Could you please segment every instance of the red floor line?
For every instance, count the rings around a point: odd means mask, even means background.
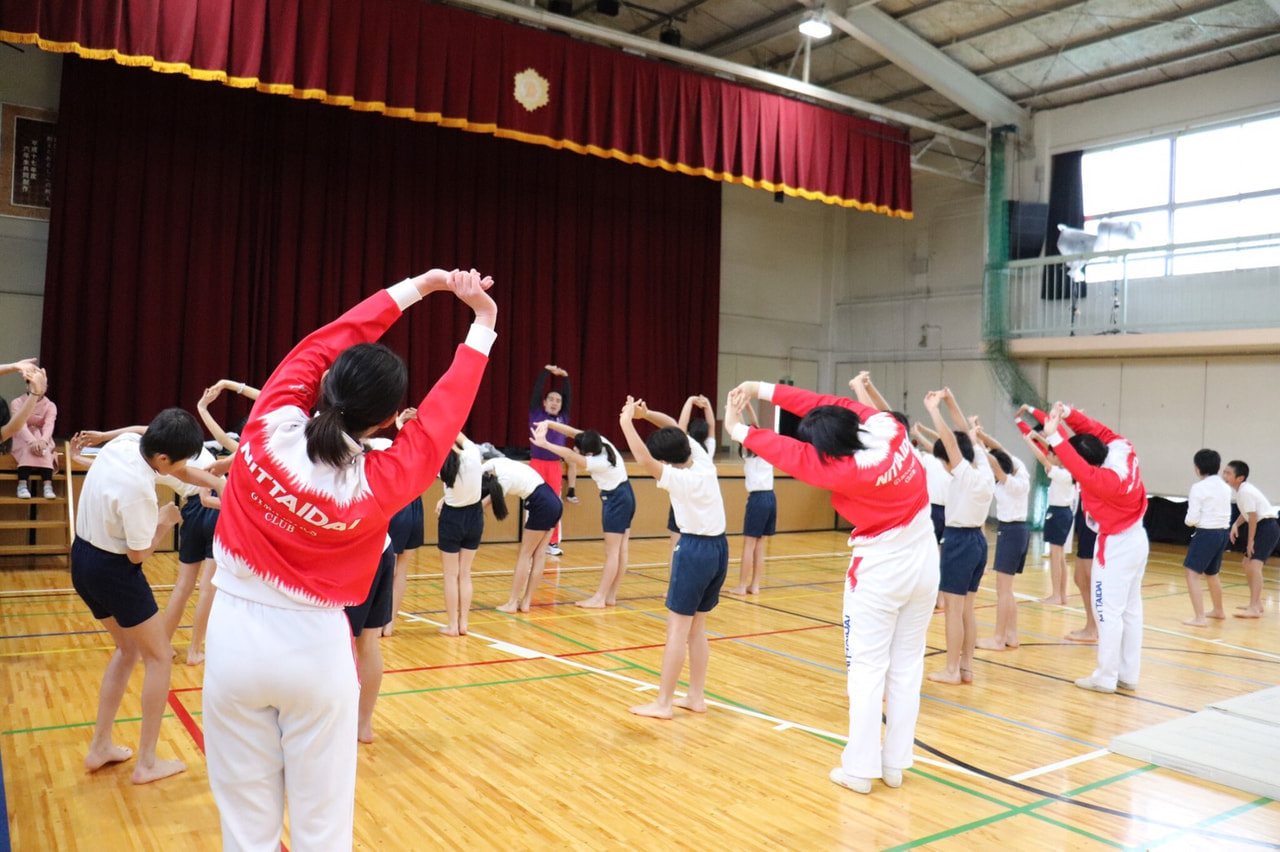
[[[175,715],[184,726],[194,742],[204,755],[205,747],[203,733],[188,710],[184,706],[176,694],[177,690],[171,690],[168,697],[168,703]]]

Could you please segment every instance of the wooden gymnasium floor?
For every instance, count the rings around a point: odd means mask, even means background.
[[[1009,653],[980,652],[973,686],[947,687],[925,683],[914,767],[902,788],[861,796],[829,783],[847,720],[840,627],[840,586],[848,557],[842,533],[783,534],[773,540],[765,592],[755,601],[725,599],[708,621],[713,637],[709,690],[717,702],[704,717],[681,711],[672,723],[641,719],[626,712],[656,684],[664,634],[665,540],[635,541],[620,606],[599,612],[572,606],[597,583],[602,544],[571,541],[528,616],[510,617],[488,608],[506,599],[513,545],[485,545],[476,563],[476,594],[469,638],[451,639],[436,634],[441,598],[436,550],[419,550],[397,633],[383,642],[387,668],[376,716],[377,742],[361,748],[356,813],[357,849],[987,849],[1274,849],[1280,838],[1280,804],[1109,753],[1110,737],[1197,711],[1213,700],[1264,689],[1280,681],[1280,607],[1275,568],[1267,570],[1266,619],[1232,619],[1198,630],[1180,624],[1189,613],[1179,549],[1155,545],[1145,580],[1146,622],[1143,676],[1137,694],[1100,695],[1074,688],[1072,680],[1091,671],[1095,649],[1061,639],[1082,621],[1078,607],[1047,607],[1034,600],[1047,591],[1047,565],[1036,559],[1017,585],[1022,648]],[[147,787],[131,787],[129,763],[89,775],[81,768],[109,643],[72,590],[63,562],[6,559],[0,605],[6,690],[0,734],[8,824],[15,850],[216,849],[220,834],[202,757],[200,669],[176,664],[160,749],[189,763],[183,775]],[[115,725],[118,743],[137,745],[140,667]],[[1247,598],[1235,557],[1223,574],[1229,611]],[[146,566],[162,601],[175,569],[172,554]],[[992,631],[994,586],[989,573],[978,598],[981,632]],[[926,670],[939,667],[943,618],[934,616]],[[184,623],[175,641],[182,660],[190,629]]]

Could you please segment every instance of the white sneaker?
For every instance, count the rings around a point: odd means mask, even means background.
[[[562,550],[558,544],[550,544],[546,549],[546,554],[554,556],[559,556],[563,554]]]
[[[1080,688],[1097,692],[1110,694],[1116,692],[1115,687],[1107,687],[1094,681],[1091,676],[1075,680],[1075,685]]]
[[[17,498],[22,499],[31,499],[32,495],[26,482],[18,482],[16,494]]]
[[[43,484],[43,498],[52,500],[53,499],[58,499],[51,481],[45,481]]]
[[[870,794],[872,785],[870,779],[846,775],[841,766],[830,770],[829,778],[833,783],[862,794]]]
[[[900,788],[903,782],[903,770],[895,768],[882,767],[882,780],[887,787],[894,788]]]
[[[1138,684],[1135,682],[1126,682],[1121,680],[1117,682],[1117,688],[1121,690],[1130,691],[1136,691]]]

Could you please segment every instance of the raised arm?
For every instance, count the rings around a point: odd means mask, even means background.
[[[862,371],[849,382],[849,386],[859,401],[863,404],[881,411],[888,411],[892,409],[872,382],[868,371]]]
[[[642,399],[634,401],[634,412],[637,419],[642,419],[659,428],[674,427],[684,429],[677,421],[667,414],[649,409],[645,401]]]
[[[220,396],[222,388],[222,381],[206,389],[197,403],[197,413],[209,432],[221,447],[234,454],[238,449],[239,443],[228,435],[208,410],[208,406],[214,402]]]
[[[543,421],[549,429],[572,438],[576,438],[583,430],[578,429],[567,424],[563,424],[555,421]]]
[[[585,468],[588,462],[588,458],[577,452],[551,442],[547,439],[547,432],[551,421],[541,421],[530,429],[530,441],[532,445],[548,450],[562,459],[568,462]]]
[[[961,431],[968,431],[972,428],[971,424],[960,409],[957,399],[948,386],[942,390],[947,408],[955,428]]]
[[[629,395],[619,415],[619,423],[631,453],[636,462],[640,465],[657,480],[661,478],[664,472],[664,465],[652,457],[643,441],[636,430],[634,420],[641,415],[636,401]],[[675,425],[674,421],[669,425]]]
[[[1024,434],[1023,439],[1030,449],[1036,459],[1048,473],[1055,465],[1041,449],[1038,441],[1029,434]]]
[[[97,446],[110,441],[122,434],[131,432],[140,435],[145,434],[147,427],[142,425],[133,425],[104,432],[93,430],[82,430],[76,433],[74,437],[80,440],[82,447]]]
[[[948,427],[941,413],[941,406],[948,395],[942,390],[929,392],[924,399],[924,405],[933,420],[938,437],[942,442],[947,452],[949,470],[964,461],[954,434],[953,430]]]
[[[5,372],[21,371],[29,387],[22,406],[12,412],[8,422],[0,425],[0,441],[6,441],[23,428],[36,406],[47,390],[47,375],[44,369],[34,366],[34,358],[5,365]]]

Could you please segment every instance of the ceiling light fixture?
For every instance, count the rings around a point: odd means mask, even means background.
[[[808,12],[798,27],[800,32],[810,38],[821,39],[829,37],[832,33],[832,28],[827,18],[827,10],[823,9]]]

